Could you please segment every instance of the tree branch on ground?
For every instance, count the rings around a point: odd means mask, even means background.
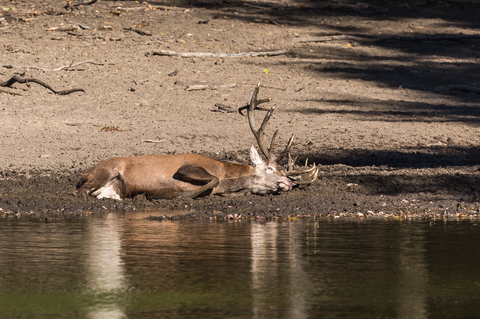
[[[98,40],[102,40],[104,41],[107,40],[103,37],[94,35],[94,36],[87,35],[75,33],[76,32],[67,32],[68,35],[77,36],[75,37],[90,39]]]
[[[4,68],[10,69],[14,68],[31,69],[37,69],[43,71],[54,71],[67,70],[78,66],[84,64],[104,65],[101,63],[99,63],[91,61],[86,61],[74,64],[73,63],[73,62],[69,65],[58,67],[60,68],[50,69],[34,66],[19,66],[7,65],[3,65]]]
[[[174,83],[179,86],[185,86],[187,91],[197,90],[214,89],[212,90],[221,89],[235,87],[237,83],[226,84],[210,83],[198,81],[190,82],[186,82],[178,81]]]
[[[290,51],[287,49],[283,50],[274,51],[256,52],[231,53],[204,53],[196,52],[180,53],[178,52],[165,50],[155,51],[151,53],[147,53],[147,55],[174,56],[178,56],[187,58],[196,57],[219,57],[224,58],[222,57],[237,58],[248,57],[271,56],[275,56],[287,54]]]
[[[137,33],[141,35],[150,36],[152,36],[152,33],[148,31],[144,31],[137,28],[130,27],[127,27],[123,29],[127,31],[132,31]]]
[[[218,103],[215,104],[216,109],[213,109],[210,111],[214,112],[229,113],[236,113],[237,111],[236,109],[230,106],[224,104]]]
[[[145,10],[157,10],[176,11],[185,11],[192,10],[191,8],[173,7],[161,5],[156,5],[154,6],[150,5],[146,7],[134,7],[126,8],[115,5],[116,6],[111,6],[112,9],[115,9],[119,11],[126,11]]]
[[[93,0],[86,2],[82,2],[75,4],[71,5],[72,0],[67,0],[67,4],[65,5],[65,9],[68,10],[72,11],[78,7],[78,6],[82,6],[91,5],[97,2],[99,0]]]
[[[65,27],[52,27],[46,30],[48,32],[56,31],[57,32],[70,32],[78,30],[80,28],[77,26],[69,26]]]
[[[48,89],[54,93],[58,95],[67,95],[74,92],[86,92],[81,88],[77,88],[59,91],[55,90],[51,86],[47,84],[42,81],[35,78],[24,78],[18,75],[13,75],[10,79],[4,82],[0,82],[0,87],[10,87],[15,83],[29,83],[31,82],[36,83]]]

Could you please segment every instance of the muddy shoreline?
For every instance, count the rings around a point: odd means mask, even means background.
[[[270,220],[309,217],[344,218],[371,218],[418,219],[478,219],[480,210],[478,199],[480,192],[478,178],[480,166],[403,169],[397,169],[373,166],[362,166],[354,167],[341,164],[321,166],[319,179],[310,185],[299,187],[291,191],[274,195],[212,196],[196,199],[148,200],[142,195],[120,201],[108,199],[99,200],[91,196],[78,198],[71,194],[78,179],[79,172],[31,172],[24,174],[16,172],[4,173],[0,183],[0,218],[28,218],[43,221],[55,221],[66,219],[99,216],[112,212],[120,213],[147,210],[153,212],[157,209],[172,209],[172,215],[157,216],[154,212],[151,217],[158,220],[171,219],[177,220],[186,218],[218,220],[248,219],[255,220]],[[184,210],[184,214],[178,214],[178,210]]]
[[[480,28],[479,1],[364,1],[360,4],[335,1],[310,2],[298,1],[166,1],[162,2],[106,1],[66,8],[60,2],[23,0],[10,3],[0,13],[0,83],[16,75],[38,79],[59,91],[80,88],[84,90],[61,96],[36,83],[14,83],[0,93],[0,217],[58,220],[114,211],[122,212],[150,208],[194,209],[186,214],[186,218],[231,219],[294,218],[301,216],[408,218],[478,218],[480,183]],[[295,133],[294,155],[299,155],[299,165],[308,160],[322,165],[319,178],[314,184],[282,194],[265,196],[211,197],[194,200],[148,201],[142,196],[122,201],[75,198],[71,194],[82,172],[100,160],[111,157],[153,154],[198,153],[220,160],[248,163],[248,149],[254,141],[245,118],[236,113],[217,112],[219,103],[235,110],[247,103],[257,82],[262,82],[261,98],[271,97],[277,109],[267,128],[268,137],[278,128],[278,149]],[[162,55],[158,52],[225,54],[274,51],[287,50],[278,56],[237,57]],[[191,89],[195,83],[208,83],[203,89]]]

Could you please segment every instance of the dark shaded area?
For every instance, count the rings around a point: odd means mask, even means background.
[[[376,194],[380,195],[391,195],[410,194],[417,193],[420,199],[424,192],[441,197],[445,197],[452,196],[458,198],[458,201],[476,202],[478,200],[480,188],[477,186],[480,180],[480,176],[474,175],[452,175],[420,176],[408,176],[396,175],[382,176],[371,174],[373,175],[361,175],[349,178],[350,183],[355,183],[364,188],[367,194],[372,195]]]
[[[354,3],[348,4],[338,1],[298,1],[286,3],[260,3],[228,0],[230,1],[188,1],[179,3],[171,2],[177,5],[218,10],[217,19],[230,19],[253,23],[308,27],[312,36],[342,34],[372,39],[371,32],[368,27],[371,22],[389,21],[393,25],[386,30],[379,30],[379,37],[398,36],[422,37],[432,35],[422,32],[421,19],[439,20],[438,26],[451,26],[452,35],[459,32],[456,28],[470,29],[477,36],[480,28],[480,3],[461,3],[454,1],[430,1],[411,3],[404,1],[361,1],[369,6],[365,8],[357,8]],[[311,52],[293,50],[290,56],[304,59],[333,58],[343,60],[345,64],[325,65],[313,62],[305,64],[306,69],[318,71],[321,76],[327,75],[341,79],[359,79],[393,88],[403,88],[431,92],[450,97],[460,103],[480,102],[480,95],[476,93],[467,93],[456,90],[451,85],[460,85],[480,87],[480,39],[466,39],[465,40],[415,41],[387,41],[380,43],[352,43],[357,46],[382,47],[403,55],[396,54],[389,57],[369,56],[346,47],[324,51],[320,48],[312,46]],[[440,105],[429,105],[430,111],[441,111],[446,121],[465,116],[476,117],[462,120],[476,125],[480,111],[476,108],[466,107],[453,109]],[[381,63],[390,61],[414,63],[411,67],[400,66],[394,67]],[[361,23],[345,26],[345,21],[353,17],[360,18]],[[441,57],[442,62],[428,61],[431,56]],[[353,98],[342,103],[359,103]],[[412,104],[410,108],[427,107]],[[368,107],[363,115],[369,115],[370,111]],[[409,27],[406,31],[403,27],[406,23]],[[393,109],[389,115],[396,115]],[[393,120],[399,120],[397,115]]]
[[[476,59],[470,63],[445,63],[421,62],[409,61],[416,63],[415,66],[409,67],[400,66],[398,67],[393,67],[386,65],[382,65],[381,61],[366,61],[362,58],[354,57],[349,57],[345,59],[351,61],[355,59],[366,64],[362,67],[351,67],[348,61],[343,65],[329,66],[331,65],[316,66],[312,63],[308,68],[319,72],[320,74],[344,80],[359,79],[370,82],[376,86],[384,86],[394,88],[407,89],[432,92],[433,93],[447,96],[460,103],[476,103],[480,102],[480,94],[473,92],[463,92],[455,88],[459,85],[470,86],[474,83],[473,87],[480,88],[480,65]],[[452,55],[452,59],[462,59],[459,56],[453,57]],[[433,50],[436,54],[440,55],[443,53]],[[426,47],[427,45],[417,44],[422,47]],[[480,48],[480,41],[475,41],[478,43]],[[345,55],[339,53],[340,57]],[[415,55],[421,54],[418,51]],[[411,44],[409,47],[415,46]],[[347,55],[351,55],[350,51]]]
[[[298,110],[299,113],[321,115],[330,113],[347,115],[352,114],[356,116],[359,120],[367,119],[370,121],[374,120],[392,122],[426,122],[430,123],[441,122],[462,122],[466,124],[478,125],[480,121],[480,106],[478,107],[467,105],[454,106],[442,104],[431,104],[415,102],[391,100],[392,101],[366,100],[359,101],[353,96],[346,99],[326,99],[314,101],[320,104],[318,108],[302,109]],[[336,105],[340,107],[347,106],[358,108],[357,110],[325,110],[322,106]]]
[[[440,146],[436,147],[430,147],[406,148],[402,151],[384,151],[360,149],[347,150],[345,149],[324,149],[319,153],[308,151],[302,152],[298,162],[301,164],[308,158],[310,162],[318,163],[322,165],[329,165],[342,164],[353,167],[374,166],[384,169],[393,168],[397,169],[401,168],[406,169],[438,168],[442,167],[465,166],[476,168],[480,163],[480,147],[471,147]]]
[[[445,23],[454,22],[465,27],[474,28],[480,26],[480,19],[472,9],[478,8],[480,3],[461,3],[457,1],[436,1],[412,2],[399,0],[395,1],[377,1],[371,0],[361,1],[364,5],[356,6],[357,2],[314,0],[296,1],[264,2],[227,0],[221,1],[197,1],[190,0],[185,1],[149,1],[151,5],[168,5],[184,7],[192,7],[231,12],[237,12],[261,15],[265,18],[281,18],[287,22],[293,23],[304,26],[326,26],[321,23],[320,17],[347,17],[351,15],[364,16],[372,20],[397,19],[404,19],[414,16],[432,19],[437,18],[444,19]],[[332,26],[327,27],[335,31],[340,30]],[[349,30],[362,30],[356,26]],[[310,20],[317,19],[317,21]]]

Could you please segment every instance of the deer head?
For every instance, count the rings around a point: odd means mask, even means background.
[[[293,189],[293,184],[291,180],[278,170],[276,163],[265,162],[258,153],[255,147],[252,144],[251,148],[250,153],[251,160],[254,166],[255,170],[253,185],[251,189],[251,193],[260,194],[275,193],[279,191],[287,191]]]
[[[264,178],[264,183],[259,183],[266,189],[271,188],[275,185],[282,190],[288,190],[292,189],[293,185],[310,184],[318,177],[318,168],[315,164],[311,167],[307,166],[308,159],[304,168],[295,170],[295,160],[291,160],[290,150],[293,144],[294,135],[291,136],[284,150],[277,156],[273,155],[274,143],[278,130],[275,131],[272,137],[269,148],[266,147],[263,141],[263,136],[264,130],[272,114],[275,109],[275,105],[268,109],[259,108],[260,104],[271,101],[271,98],[258,100],[258,96],[260,85],[258,82],[251,99],[250,104],[245,107],[240,108],[239,112],[246,108],[249,125],[257,141],[258,146],[267,161],[263,161],[253,145],[252,145],[250,154],[252,162],[254,163],[258,179]],[[259,129],[257,129],[255,122],[254,114],[256,109],[267,110],[267,112]],[[280,170],[278,164],[288,154],[288,170]],[[277,179],[277,183],[273,182]]]

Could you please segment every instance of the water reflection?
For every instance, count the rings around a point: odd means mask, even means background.
[[[392,234],[399,245],[392,257],[388,251],[394,247],[387,248],[382,233],[363,234],[357,237],[360,228],[369,226],[355,223],[348,226],[331,224],[326,227],[325,222],[291,223],[282,223],[252,224],[252,284],[254,293],[253,310],[255,318],[265,318],[275,312],[275,317],[296,318],[308,318],[318,305],[317,302],[323,301],[323,306],[328,308],[331,301],[341,300],[354,311],[367,312],[369,306],[378,307],[380,303],[386,305],[385,295],[396,303],[395,309],[385,309],[381,310],[402,318],[426,318],[426,292],[428,276],[425,264],[424,229],[412,227],[400,227],[397,232]],[[350,297],[351,291],[349,286],[356,287],[359,296]],[[357,301],[365,298],[365,293],[376,300],[364,300],[357,305]],[[278,293],[278,299],[274,304],[269,297]],[[351,264],[345,264],[344,260],[350,260]]]
[[[247,221],[219,222],[202,221],[164,222],[144,220],[150,213],[124,216],[110,214],[109,218],[62,222],[49,224],[10,220],[0,220],[0,318],[30,317],[41,318],[120,318],[139,317],[238,318],[301,318],[324,317],[360,318],[383,317],[408,318],[446,317],[454,313],[456,317],[475,317],[480,296],[480,256],[474,253],[480,238],[480,230],[474,222],[440,222],[433,224],[426,222],[308,220],[260,223]]]
[[[97,303],[89,309],[88,317],[94,319],[115,319],[126,318],[123,306],[118,298],[111,298],[127,290],[128,283],[126,279],[121,255],[122,245],[121,239],[123,219],[115,218],[113,214],[109,214],[105,220],[96,220],[88,223],[85,245],[85,264],[87,269],[86,276],[87,287],[85,292],[94,294],[97,301]]]
[[[278,315],[282,314],[289,318],[307,318],[308,314],[306,306],[307,302],[307,293],[310,289],[308,275],[304,270],[304,265],[302,255],[302,245],[298,236],[297,223],[255,223],[251,225],[252,257],[252,284],[254,293],[253,300],[253,308],[254,318],[266,318],[274,312]],[[269,300],[272,291],[282,291],[285,299],[273,305]]]
[[[399,233],[399,253],[398,260],[399,274],[398,295],[403,299],[399,299],[398,309],[397,312],[399,317],[404,318],[419,318],[417,319],[427,318],[427,302],[426,298],[427,294],[428,277],[425,259],[425,236],[426,228],[403,227]]]

